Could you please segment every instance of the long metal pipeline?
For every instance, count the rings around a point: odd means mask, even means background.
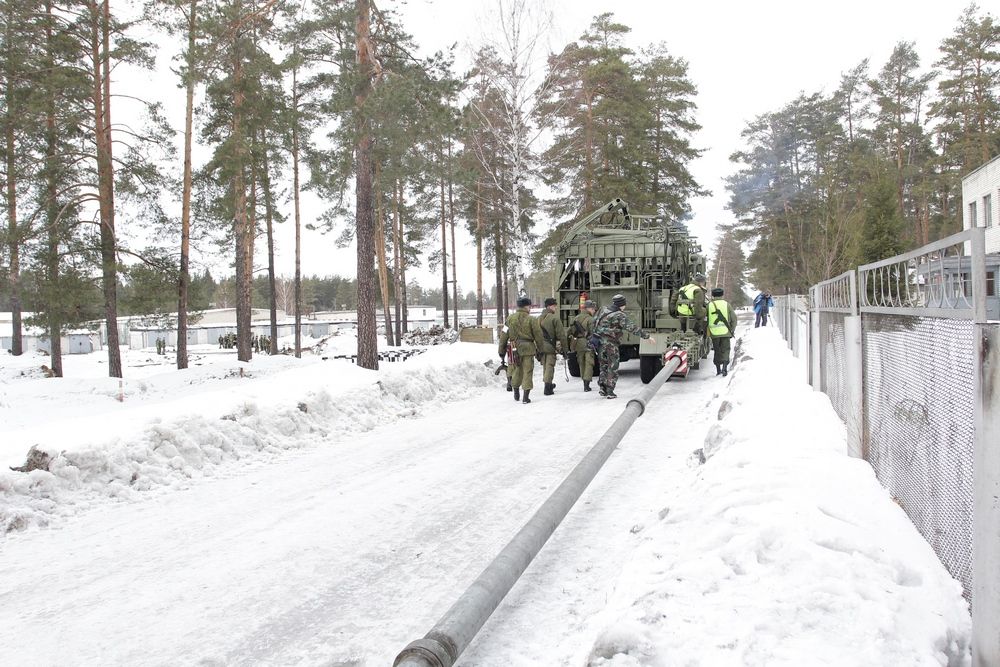
[[[425,636],[412,642],[404,648],[394,661],[394,667],[451,667],[526,569],[567,514],[635,421],[643,412],[656,393],[685,360],[678,354],[667,361],[663,369],[633,398],[628,401],[622,413],[588,453],[517,534]]]

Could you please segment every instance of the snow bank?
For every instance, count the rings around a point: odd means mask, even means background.
[[[960,583],[952,579],[864,461],[847,457],[846,433],[824,394],[805,390],[802,364],[791,356],[774,329],[750,330],[737,349],[735,368],[719,398],[718,419],[690,460],[697,473],[673,490],[668,505],[647,524],[642,543],[626,567],[589,659],[590,666],[741,665],[968,665],[971,621]]]
[[[36,428],[28,441],[50,457],[47,468],[22,472],[0,470],[0,533],[49,524],[54,518],[67,516],[107,499],[135,500],[150,491],[183,488],[199,478],[230,475],[237,465],[266,460],[295,449],[333,443],[384,424],[416,416],[434,406],[472,396],[479,388],[501,382],[484,362],[493,350],[473,343],[438,347],[407,363],[385,364],[379,372],[366,371],[346,362],[309,360],[296,365],[293,359],[256,358],[244,373],[236,369],[171,373],[143,379],[140,383],[151,396],[178,389],[178,378],[183,378],[188,395],[146,406],[142,402],[119,404],[114,419],[132,426],[121,428],[115,438],[106,418],[76,418],[51,429]],[[54,399],[62,391],[95,393],[110,403],[110,380],[98,378],[47,382]]]

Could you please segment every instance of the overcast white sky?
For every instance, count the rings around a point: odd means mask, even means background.
[[[725,207],[727,198],[722,180],[734,170],[727,157],[742,146],[739,134],[748,121],[793,99],[800,92],[830,91],[838,85],[840,74],[869,57],[873,73],[883,65],[897,42],[914,41],[925,71],[937,60],[939,43],[953,32],[967,0],[937,0],[923,4],[905,0],[839,0],[832,2],[793,0],[716,0],[712,2],[676,2],[669,0],[553,0],[555,24],[549,43],[556,50],[582,33],[595,15],[612,10],[618,21],[632,27],[631,41],[636,50],[658,41],[664,42],[672,55],[688,60],[690,77],[697,87],[697,119],[703,128],[694,138],[694,144],[706,153],[691,166],[696,179],[714,194],[692,202],[695,217],[690,226],[707,250],[715,241],[715,225],[733,220]],[[457,43],[459,58],[482,39],[483,30],[492,30],[487,13],[496,0],[409,0],[405,3],[383,0],[379,6],[397,8],[418,44],[428,53]],[[304,273],[354,275],[356,262],[353,249],[335,249],[332,237],[308,232],[304,243],[303,266]],[[460,289],[465,292],[475,288],[474,252],[468,244],[458,250]],[[288,224],[278,238],[279,273],[293,273],[293,232]],[[167,109],[174,127],[183,127],[183,108],[171,106]],[[426,286],[439,285],[439,276],[415,271],[417,279]],[[467,237],[459,237],[459,245],[471,243]]]

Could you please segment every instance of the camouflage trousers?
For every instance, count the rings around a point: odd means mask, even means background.
[[[618,345],[612,342],[602,341],[598,355],[598,359],[600,367],[599,378],[599,384],[609,390],[613,390],[617,383],[620,360],[620,353]]]

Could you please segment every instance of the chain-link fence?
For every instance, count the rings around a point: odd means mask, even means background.
[[[904,255],[858,268],[863,334],[863,391],[866,452],[879,480],[893,495],[954,577],[962,582],[970,599],[973,591],[972,530],[974,430],[974,312],[972,300],[972,258],[965,253],[965,236],[957,235]]]
[[[903,255],[864,266],[811,288],[807,352],[812,386],[826,393],[855,441],[851,452],[868,459],[880,481],[914,523],[952,575],[964,585],[966,597],[973,601],[974,632],[1000,636],[1000,585],[995,584],[1000,556],[1000,511],[995,500],[1000,486],[993,393],[999,377],[998,325],[986,323],[986,279],[982,230],[972,229]],[[789,327],[779,326],[792,347],[798,332]],[[974,664],[994,664],[974,658]],[[985,651],[997,651],[1000,642]]]
[[[974,414],[973,321],[962,319],[864,313],[863,317],[864,339],[864,412],[868,458],[882,484],[888,489],[938,555],[951,574],[963,583],[968,596],[972,590],[972,515]]]

